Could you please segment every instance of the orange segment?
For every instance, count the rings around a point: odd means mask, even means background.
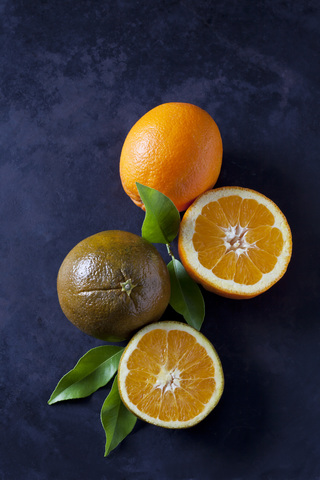
[[[146,398],[152,391],[152,385],[156,378],[152,376],[149,372],[134,372],[130,371],[128,378],[128,386],[131,397],[136,399],[140,401],[142,398]]]
[[[206,378],[208,379],[186,380],[181,381],[181,386],[186,392],[191,392],[195,399],[196,399],[202,403],[207,403],[210,399],[212,392],[215,388],[215,382],[214,378]]]
[[[158,375],[160,369],[160,365],[158,359],[154,357],[156,356],[151,355],[144,351],[139,348],[134,351],[128,363],[128,367],[129,369],[133,369],[138,368],[138,365],[143,363],[148,364],[148,370],[150,374]]]
[[[258,248],[256,249],[253,248],[248,251],[248,255],[251,260],[260,272],[263,274],[269,273],[275,266],[277,262],[277,258],[276,256],[269,253],[268,252]]]
[[[179,362],[180,378],[188,378],[186,379],[195,378],[201,378],[209,376],[214,376],[214,368],[212,360],[208,357],[206,352],[203,352],[204,348],[196,345],[193,349],[189,351],[183,359],[183,361]]]
[[[259,205],[257,201],[251,198],[243,198],[243,199],[240,210],[239,218],[239,222],[241,226],[242,227],[246,227],[250,221],[254,214],[258,206]]]
[[[239,222],[240,206],[241,208],[242,201],[241,197],[240,197],[236,195],[232,195],[228,197],[224,197],[219,199],[219,203],[221,206],[227,218],[230,225],[237,225]]]
[[[260,248],[265,250],[271,254],[278,256],[280,255],[283,248],[284,242],[283,236],[281,232],[278,228],[272,228],[268,235],[257,242],[257,246]]]
[[[252,228],[248,229],[247,233],[245,234],[245,238],[247,242],[253,245],[254,244],[260,240],[264,239],[265,237],[269,235],[272,227],[268,226],[258,226],[260,227]]]
[[[209,231],[209,235],[204,235],[198,228],[193,237],[193,242],[195,246],[195,247],[198,251],[210,249],[224,246],[224,239],[223,237],[211,236]]]
[[[170,428],[177,428],[188,427],[197,423],[207,416],[219,401],[223,390],[224,380],[222,368],[218,355],[209,341],[199,332],[186,324],[175,322],[163,322],[147,326],[135,335],[128,344],[121,358],[118,370],[118,383],[120,395],[126,407],[139,417],[153,424]],[[152,344],[154,351],[154,357],[149,348]]]
[[[178,416],[177,420],[180,422],[186,422],[191,418],[195,418],[200,415],[203,410],[203,404],[196,399],[190,392],[186,391],[181,388],[176,392],[175,396],[178,408]]]
[[[209,269],[212,269],[218,262],[225,253],[226,252],[226,248],[223,244],[222,246],[213,248],[208,248],[204,250],[199,251],[199,260],[201,264],[205,267]]]
[[[274,216],[266,206],[262,204],[259,204],[252,217],[247,225],[248,228],[257,228],[255,227],[270,225],[271,227],[274,223]]]
[[[205,231],[206,237],[223,239],[224,237],[224,233],[223,229],[220,228],[217,223],[214,222],[209,218],[203,214],[202,214],[197,221],[196,232],[203,241],[203,234]],[[220,222],[223,223],[225,222]]]
[[[229,224],[228,220],[221,206],[218,202],[211,202],[203,207],[203,209],[201,213],[203,217],[204,217],[208,220],[214,224],[219,227],[228,228]]]
[[[162,365],[166,362],[167,358],[167,333],[160,329],[158,333],[156,338],[155,335],[149,335],[144,337],[141,341],[139,345],[139,349],[146,353],[149,357],[149,358],[154,360],[158,365]]]
[[[281,211],[270,199],[255,191],[239,187],[225,187],[209,191],[200,196],[187,210],[181,222],[178,244],[180,258],[189,275],[208,289],[222,295],[234,298],[250,298],[264,292],[280,279],[285,272],[290,261],[292,248],[292,240],[290,228],[285,217]]]
[[[140,393],[138,393],[137,388],[134,393],[130,392],[130,397],[136,404],[138,408],[146,412],[147,415],[154,416],[158,416],[160,410],[161,400],[161,390],[153,390],[151,386],[148,385],[149,388],[146,391],[143,387],[143,383],[141,381],[137,386],[141,387]],[[127,384],[129,388],[134,382],[133,377],[135,376],[131,375],[128,379]]]
[[[236,273],[235,271],[234,281],[239,284],[246,285],[253,285],[257,283],[262,277],[262,273],[254,264],[247,255],[242,254],[238,259],[236,267]]]
[[[158,415],[160,420],[165,422],[169,422],[173,421],[178,418],[179,414],[179,408],[176,399],[176,397],[172,391],[167,391],[162,397],[160,406],[159,415]],[[160,394],[160,389],[159,392]]]
[[[222,278],[228,280],[233,280],[236,271],[236,267],[238,259],[236,254],[232,251],[230,251],[230,252],[223,256],[221,259],[212,270],[214,274],[220,278]]]
[[[175,331],[173,335],[169,330],[168,335],[168,347],[167,368],[170,370],[176,368],[182,369],[188,359],[188,355],[190,351],[193,351],[194,346],[195,348],[196,341],[194,337],[183,331]]]
[[[154,402],[155,396],[159,396],[159,392],[153,392],[152,387],[152,378],[155,382],[155,378],[147,374],[141,374],[141,372],[130,372],[128,376],[127,384],[129,391],[130,398],[141,408],[145,409],[149,415],[152,410],[156,414],[154,409],[159,410],[159,402]]]

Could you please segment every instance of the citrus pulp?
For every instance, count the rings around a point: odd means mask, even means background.
[[[191,277],[208,289],[223,296],[234,298],[251,298],[267,290],[283,276],[290,261],[292,249],[292,237],[288,223],[284,215],[274,202],[263,195],[250,189],[238,187],[225,187],[209,191],[200,196],[189,208],[185,213],[181,223],[178,241],[179,255],[184,266]]]
[[[217,353],[212,345],[206,337],[192,327],[184,323],[163,321],[145,327],[133,336],[128,344],[121,357],[118,370],[118,385],[121,398],[127,408],[140,418],[155,425],[170,428],[183,428],[193,426],[205,418],[217,404],[222,394],[224,386],[224,378],[221,363]]]

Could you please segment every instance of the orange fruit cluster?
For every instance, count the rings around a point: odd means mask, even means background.
[[[282,277],[286,270],[291,257],[292,243],[290,228],[284,215],[274,203],[263,195],[249,189],[233,187],[211,190],[219,176],[222,160],[222,141],[218,127],[210,115],[199,107],[185,103],[167,103],[158,106],[148,112],[133,126],[125,140],[120,157],[120,176],[124,190],[137,205],[144,209],[136,186],[136,182],[153,188],[163,193],[171,199],[179,211],[185,211],[181,225],[179,236],[179,252],[182,263],[192,278],[208,289],[216,293],[233,298],[251,298],[267,290]]]
[[[181,222],[178,241],[180,259],[190,276],[207,289],[220,295],[236,299],[251,298],[267,290],[283,276],[290,261],[292,249],[292,238],[290,228],[284,215],[274,202],[254,190],[238,187],[225,187],[212,190],[220,173],[222,158],[222,143],[219,130],[213,119],[203,110],[193,105],[182,103],[168,103],[155,108],[142,117],[131,129],[123,145],[120,162],[120,176],[125,191],[139,207],[144,208],[136,186],[136,182],[153,188],[167,195],[181,212],[186,210]],[[163,322],[145,327],[131,339],[120,360],[118,380],[119,391],[123,402],[135,415],[153,424],[170,428],[180,428],[192,426],[202,420],[217,404],[223,391],[224,379],[219,357],[209,341],[197,331],[187,325],[174,322]]]

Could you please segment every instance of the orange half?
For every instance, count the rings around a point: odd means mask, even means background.
[[[207,416],[217,404],[223,392],[224,378],[221,363],[217,353],[212,345],[203,334],[186,324],[178,322],[162,322],[149,325],[141,330],[131,339],[123,353],[118,367],[118,385],[121,398],[127,408],[140,418],[155,425],[170,428],[184,428],[197,424]]]
[[[178,243],[179,253],[182,263],[191,277],[207,289],[223,296],[234,298],[251,298],[267,290],[283,276],[287,269],[292,254],[292,238],[290,228],[284,215],[274,202],[263,195],[253,190],[239,187],[224,187],[208,191],[202,195],[188,208],[181,222]]]

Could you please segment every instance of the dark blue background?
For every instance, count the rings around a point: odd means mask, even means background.
[[[319,243],[320,226],[319,189],[319,5],[317,1],[246,0],[242,1],[142,0],[95,1],[45,0],[0,0],[0,148],[1,250],[0,335],[1,349],[0,480],[122,480],[132,478],[136,480],[319,480],[320,476]],[[226,384],[223,398],[213,413],[198,426],[184,431],[165,430],[138,421],[134,431],[108,458],[104,458],[104,435],[98,413],[110,387],[102,389],[88,399],[47,406],[47,401],[57,382],[89,348],[103,344],[79,331],[68,322],[59,307],[56,291],[57,270],[68,251],[83,238],[105,229],[122,229],[139,234],[144,215],[123,192],[118,172],[120,152],[125,136],[137,119],[154,106],[169,101],[191,102],[207,110],[219,124],[224,144],[223,166],[217,186],[236,185],[256,189],[276,202],[287,217],[293,233],[293,257],[285,277],[260,297],[246,301],[232,301],[204,291],[206,317],[202,330],[218,350],[224,367]],[[181,319],[168,307],[166,319]]]

